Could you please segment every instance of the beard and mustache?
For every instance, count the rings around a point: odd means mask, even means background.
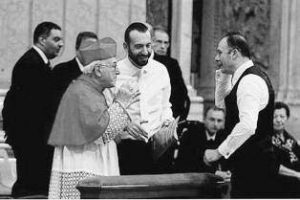
[[[152,53],[147,51],[147,54],[141,54],[143,53],[134,54],[129,48],[128,53],[128,57],[133,61],[135,65],[142,67],[146,65],[147,65],[149,59],[151,55],[151,54]]]

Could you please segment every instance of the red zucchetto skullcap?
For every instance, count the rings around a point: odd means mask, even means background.
[[[85,65],[87,65],[92,62],[98,60],[103,60],[108,59],[114,57],[116,57],[117,49],[117,44],[115,40],[109,37],[105,37],[96,42],[86,42],[88,43],[81,45],[83,46],[79,49],[79,53],[81,54],[83,62],[82,64]]]

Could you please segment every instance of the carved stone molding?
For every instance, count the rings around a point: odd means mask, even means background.
[[[255,62],[265,68],[268,68],[270,65],[269,51],[270,41],[270,34],[271,18],[270,14],[271,6],[271,0],[222,0],[217,2],[220,3],[219,7],[219,15],[220,13],[219,21],[221,36],[227,32],[232,31],[237,31],[245,35],[250,45],[252,55]]]
[[[154,26],[159,25],[163,26],[166,30],[170,30],[171,16],[171,8],[170,6],[171,4],[169,0],[146,0],[147,5],[146,8],[146,21],[152,25]]]

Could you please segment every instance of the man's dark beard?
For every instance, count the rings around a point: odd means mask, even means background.
[[[138,59],[139,56],[142,56],[140,55],[135,55],[137,56],[133,55],[133,53],[131,51],[131,50],[128,51],[128,55],[132,62],[134,62],[135,65],[142,67],[146,65],[147,65],[148,61],[151,54],[149,52],[147,56],[148,58],[145,62],[140,62]]]

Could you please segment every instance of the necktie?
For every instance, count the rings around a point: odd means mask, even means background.
[[[50,61],[49,59],[46,65],[48,68],[52,69],[52,66]]]
[[[207,141],[207,148],[214,148],[214,140],[210,139]]]

